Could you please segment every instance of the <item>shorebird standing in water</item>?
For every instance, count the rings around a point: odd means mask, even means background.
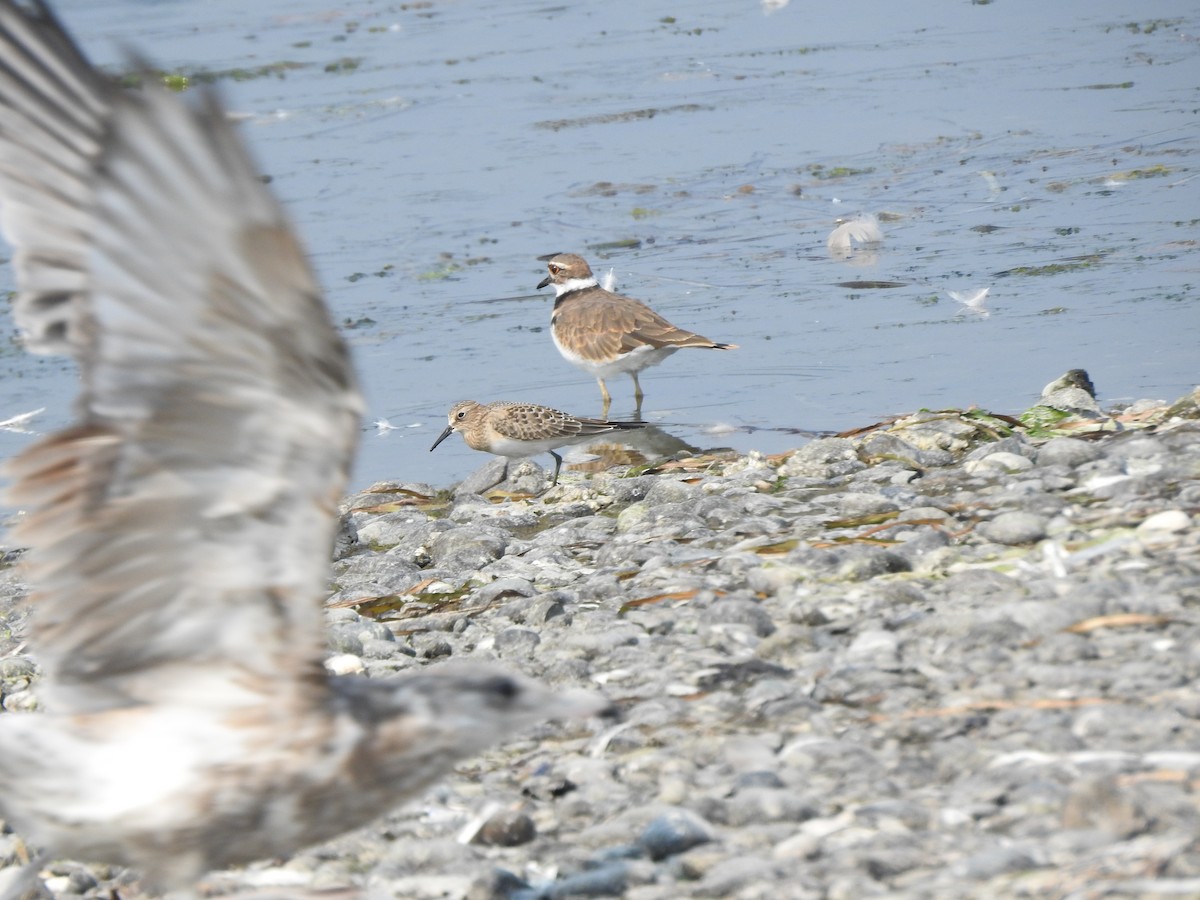
[[[737,349],[737,344],[720,343],[673,325],[640,301],[606,290],[600,286],[585,259],[573,253],[558,253],[538,258],[547,263],[548,275],[537,285],[538,289],[553,285],[556,295],[551,321],[551,337],[563,358],[597,378],[603,399],[603,413],[606,417],[612,400],[604,379],[620,373],[629,373],[634,381],[636,409],[640,415],[643,394],[638,376],[643,369],[658,364],[680,348]]]
[[[83,379],[76,425],[42,440],[11,462],[12,502],[28,511],[15,536],[26,545],[34,614],[31,644],[43,675],[36,688],[45,714],[0,714],[0,816],[31,843],[52,854],[137,867],[152,889],[185,888],[209,870],[289,853],[367,823],[441,776],[458,760],[536,721],[599,711],[604,702],[593,693],[559,694],[490,666],[446,666],[389,681],[326,676],[321,597],[362,406],[352,367],[297,240],[210,90],[189,104],[159,86],[126,93],[89,65],[44,2],[0,0],[0,225],[15,251],[16,317],[31,349],[74,356]]]

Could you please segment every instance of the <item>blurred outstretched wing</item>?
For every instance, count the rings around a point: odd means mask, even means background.
[[[29,544],[30,575],[35,587],[35,642],[45,676],[42,697],[57,712],[83,712],[135,703],[225,703],[220,684],[260,692],[306,690],[317,683],[323,648],[321,604],[340,499],[356,441],[361,402],[345,347],[330,319],[308,263],[281,209],[261,181],[214,95],[204,91],[192,106],[157,86],[122,92],[89,66],[42,3],[24,12],[5,2],[0,5],[0,226],[16,251],[17,321],[36,350],[72,354],[83,377],[77,425],[36,444],[11,463],[12,501],[28,511],[17,538]]]

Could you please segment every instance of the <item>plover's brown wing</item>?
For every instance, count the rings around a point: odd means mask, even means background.
[[[713,348],[720,345],[701,335],[676,327],[662,316],[644,304],[631,298],[620,297],[616,298],[624,301],[614,313],[615,318],[622,322],[624,332],[621,344],[621,352],[628,352],[644,345],[656,349],[668,347],[690,347]]]
[[[320,603],[347,466],[356,441],[360,399],[344,345],[331,323],[307,262],[278,204],[266,190],[213,94],[204,91],[191,106],[159,87],[121,93],[90,68],[43,5],[27,11],[0,3],[0,225],[17,251],[18,321],[41,348],[70,352],[83,376],[77,424],[23,452],[11,465],[12,501],[28,511],[17,537],[32,546],[28,557],[35,590],[35,643],[45,675],[41,694],[55,711],[86,711],[130,703],[222,702],[220,689],[197,698],[199,686],[307,690],[320,666],[323,643]]]
[[[688,347],[715,347],[715,343],[700,335],[678,328],[645,304],[633,298],[607,292],[596,288],[560,306],[556,324],[561,341],[568,344],[574,352],[590,360],[601,361],[610,360],[639,348]]]
[[[554,311],[552,321],[557,340],[575,354],[588,361],[597,362],[611,361],[632,348],[626,345],[631,334],[637,331],[640,321],[655,315],[648,307],[635,300],[606,292],[599,288],[591,288],[569,295]]]

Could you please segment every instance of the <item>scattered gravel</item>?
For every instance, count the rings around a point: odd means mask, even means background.
[[[1086,408],[1051,432],[975,412],[921,413],[853,437],[820,439],[782,457],[704,457],[666,462],[648,474],[563,475],[560,485],[540,496],[438,492],[423,484],[380,484],[345,505],[359,538],[335,564],[329,615],[331,669],[380,677],[447,658],[494,658],[558,686],[599,685],[625,712],[619,724],[548,725],[461,765],[453,777],[372,827],[298,856],[212,876],[211,890],[363,887],[369,896],[484,900],[735,898],[1174,896],[1200,893],[1200,611],[1200,427],[1196,394],[1173,405],[1139,404],[1115,416]],[[19,568],[0,574],[0,700],[9,711],[35,706],[36,672],[19,642],[26,627]],[[46,870],[47,883],[61,896],[139,896],[129,873],[62,862]],[[544,471],[513,465],[518,485],[545,484]],[[0,834],[0,866],[16,864],[16,843]]]

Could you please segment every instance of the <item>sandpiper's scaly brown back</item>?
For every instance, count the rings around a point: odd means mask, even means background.
[[[553,408],[536,404],[499,401],[484,405],[468,399],[455,404],[448,413],[448,425],[431,447],[431,451],[455,431],[461,433],[467,445],[474,449],[509,458],[521,458],[547,452],[556,460],[551,484],[557,484],[563,458],[553,451],[560,447],[585,442],[598,436],[618,431],[644,428],[647,423],[639,421],[612,422],[604,420],[573,416]]]
[[[601,390],[605,415],[612,401],[604,379],[619,373],[629,373],[634,381],[636,408],[640,412],[643,395],[638,376],[643,369],[660,363],[679,348],[693,348],[728,350],[737,348],[736,344],[715,342],[701,335],[676,327],[641,301],[605,290],[598,283],[585,259],[573,253],[558,253],[538,258],[546,262],[549,274],[538,285],[539,290],[551,284],[557,294],[551,320],[551,335],[557,348],[565,359],[596,377]]]

